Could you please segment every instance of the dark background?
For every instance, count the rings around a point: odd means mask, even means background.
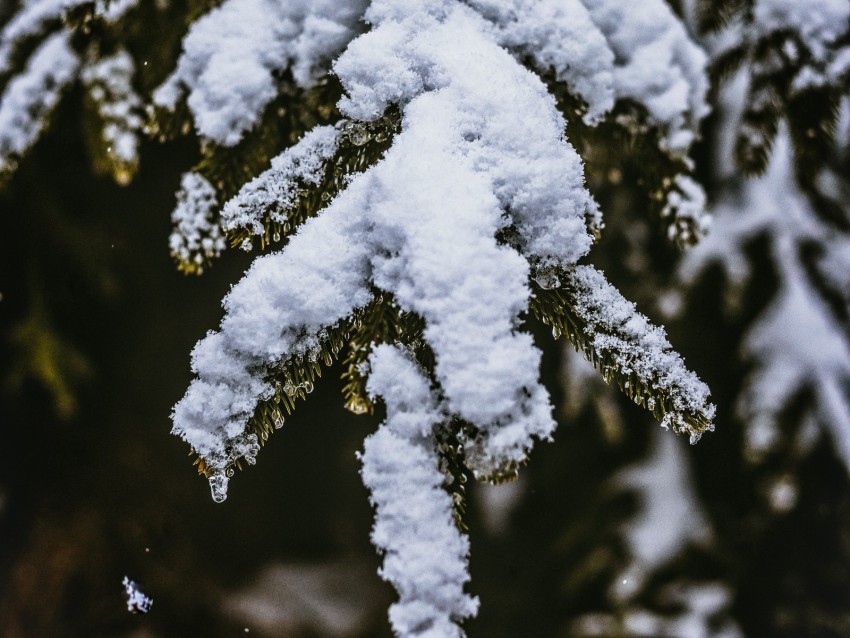
[[[143,144],[141,171],[128,188],[91,174],[72,95],[54,116],[54,124],[0,196],[3,241],[0,256],[2,403],[0,410],[0,637],[124,637],[253,636],[390,636],[385,610],[395,595],[375,574],[380,561],[368,539],[372,514],[354,454],[379,421],[343,411],[338,369],[331,370],[260,454],[258,464],[235,477],[225,504],[213,504],[206,481],[194,473],[186,444],[169,434],[171,408],[190,382],[190,349],[221,317],[220,300],[249,264],[251,256],[231,250],[200,278],[181,276],[168,254],[169,217],[180,175],[195,159],[195,143]],[[719,409],[716,431],[688,452],[694,463],[697,490],[716,533],[716,545],[678,557],[655,583],[721,579],[737,592],[731,612],[748,636],[850,636],[850,514],[846,473],[825,443],[792,470],[801,482],[799,504],[788,514],[771,513],[762,496],[768,470],[751,468],[742,458],[740,428],[731,417],[734,397],[746,371],[736,358],[740,332],[771,296],[772,273],[763,271],[745,297],[750,310],[731,323],[721,315],[719,274],[708,277],[693,295],[689,313],[671,329],[671,339],[711,387]],[[519,500],[504,531],[487,528],[474,487],[467,519],[472,539],[472,585],[483,602],[479,618],[469,623],[469,636],[567,636],[572,618],[591,611],[613,611],[606,589],[627,559],[619,527],[638,507],[633,494],[612,494],[606,483],[617,470],[645,455],[653,423],[630,404],[620,403],[626,428],[613,440],[589,408],[561,427],[554,444],[540,444],[522,474]],[[649,298],[648,285],[618,266],[628,230],[617,230],[615,193],[600,195],[611,228],[595,254],[612,278],[631,298]],[[32,343],[21,339],[20,327],[33,316],[41,316],[40,333],[53,339],[45,349],[61,364],[75,359],[61,348],[72,347],[87,362],[66,373],[75,407],[49,390],[51,365],[35,358]],[[561,404],[560,349],[546,332],[533,327],[546,354],[543,373],[556,405]],[[155,600],[149,615],[127,613],[121,582],[126,574]],[[663,613],[674,613],[648,594],[642,603]],[[670,258],[660,256],[657,271],[670,268]]]

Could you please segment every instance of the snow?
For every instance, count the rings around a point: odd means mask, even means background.
[[[119,50],[113,55],[92,61],[83,68],[81,77],[88,89],[89,95],[96,105],[103,122],[103,137],[109,152],[115,160],[129,166],[135,166],[138,162],[138,137],[143,125],[141,114],[143,106],[141,98],[137,95],[132,85],[135,67],[132,57],[126,50]]]
[[[653,572],[678,555],[689,543],[706,544],[711,538],[710,529],[703,513],[697,505],[698,500],[690,475],[687,455],[676,438],[656,429],[652,435],[651,451],[647,459],[618,473],[614,481],[621,489],[636,490],[639,498],[640,510],[623,529],[632,563],[614,582],[613,596],[621,600],[632,598],[644,585]]]
[[[850,0],[756,0],[753,10],[753,25],[758,35],[767,36],[774,32],[792,31],[797,34],[816,60],[823,60],[827,58],[830,46],[846,33],[850,25]]]
[[[705,192],[700,184],[687,175],[681,174],[674,178],[675,188],[671,189],[662,212],[662,217],[673,219],[668,228],[668,238],[676,242],[681,246],[689,246],[700,240],[708,233],[712,219],[706,210],[707,200]]]
[[[758,0],[753,3],[750,16],[740,16],[715,38],[713,47],[715,56],[743,44],[757,55],[751,61],[751,70],[763,77],[791,70],[794,74],[790,86],[790,94],[798,94],[810,89],[832,85],[842,90],[844,79],[850,66],[850,49],[846,42],[846,35],[850,29],[850,0]],[[780,50],[774,45],[764,46],[765,42],[777,39],[782,43]]]
[[[153,97],[155,104],[172,110],[185,95],[199,135],[226,146],[233,146],[258,122],[263,110],[278,94],[278,75],[289,69],[298,87],[309,88],[322,76],[324,66],[338,54],[360,30],[358,23],[366,5],[365,0],[305,0],[282,2],[278,0],[227,0],[193,24],[183,43],[183,51],[175,71],[157,90]]]
[[[57,104],[64,89],[75,79],[80,63],[79,59],[70,47],[67,32],[61,31],[46,39],[31,56],[24,71],[9,82],[0,100],[0,173],[12,170],[18,158],[36,142],[47,122],[48,117]]]
[[[54,25],[60,23],[67,11],[84,4],[88,0],[23,0],[20,8],[2,28],[0,32],[0,77],[7,74],[13,70],[13,62],[20,49],[29,39],[42,35]],[[116,21],[137,4],[138,0],[97,0],[94,4],[95,12],[109,22]]]
[[[656,429],[651,434],[648,456],[618,472],[610,482],[610,489],[619,492],[632,492],[638,497],[638,511],[620,528],[629,562],[613,579],[608,594],[611,613],[592,613],[581,616],[574,622],[569,635],[604,637],[623,634],[634,637],[717,638],[741,638],[743,634],[730,617],[734,594],[721,580],[695,576],[691,568],[681,569],[677,565],[687,565],[689,552],[712,552],[713,533],[702,509],[694,486],[689,458],[679,440],[669,434]]]
[[[371,395],[383,396],[387,409],[387,418],[378,431],[366,439],[361,457],[363,482],[370,491],[370,499],[376,509],[371,541],[385,554],[381,575],[395,586],[401,599],[390,607],[389,616],[397,637],[461,638],[464,634],[456,623],[477,613],[478,600],[464,593],[463,588],[469,577],[467,560],[469,540],[459,532],[454,520],[451,497],[443,488],[444,476],[440,470],[432,428],[445,418],[426,378],[409,356],[393,346],[382,345],[375,348],[370,358],[371,372],[367,387]]]
[[[708,421],[714,418],[715,406],[709,402],[710,390],[695,374],[687,369],[681,356],[677,354],[667,340],[663,329],[653,325],[605,279],[601,273],[590,266],[579,266],[570,274],[569,285],[575,290],[575,313],[586,323],[585,334],[593,342],[595,351],[610,354],[622,375],[633,375],[641,383],[654,389],[671,400],[670,410],[663,417],[661,426],[690,434],[691,443],[698,441],[702,432],[686,419],[686,415],[705,415]]]
[[[199,376],[174,411],[174,429],[214,466],[232,459],[230,440],[241,435],[257,401],[271,394],[264,370],[289,356],[316,348],[323,329],[341,320],[369,301],[371,284],[392,293],[403,310],[413,310],[426,320],[425,338],[436,354],[435,372],[452,413],[477,425],[483,436],[468,445],[467,459],[483,475],[523,458],[535,439],[548,439],[554,427],[547,391],[538,383],[540,355],[530,336],[516,330],[528,298],[529,260],[541,264],[571,264],[587,252],[592,241],[585,227],[585,215],[599,213],[583,185],[582,165],[574,149],[562,138],[563,122],[543,84],[489,38],[487,24],[469,9],[450,1],[439,5],[447,11],[413,8],[406,20],[389,20],[355,41],[334,67],[349,94],[340,106],[351,118],[382,112],[391,98],[406,100],[402,130],[382,162],[354,178],[317,218],[306,221],[281,253],[260,258],[225,300],[226,315],[219,333],[212,333],[195,348],[192,367]],[[387,73],[387,68],[415,60],[420,77],[412,84]],[[514,248],[497,244],[496,232],[514,223],[524,258]],[[403,3],[373,3],[370,18],[404,8]],[[498,96],[491,89],[495,82],[504,89]]]
[[[122,582],[127,600],[127,610],[133,613],[148,613],[152,607],[153,600],[142,592],[136,583],[125,576]]]
[[[527,56],[532,59],[535,67],[542,72],[552,71],[558,81],[567,83],[572,91],[587,103],[587,111],[583,119],[589,123],[597,123],[614,106],[614,54],[608,47],[605,37],[592,20],[585,6],[578,0],[469,0],[469,4],[495,25],[497,41],[520,57]]]
[[[310,131],[296,144],[273,159],[270,168],[243,186],[237,195],[225,204],[221,216],[223,229],[230,231],[239,228],[250,228],[255,235],[262,235],[265,231],[264,218],[268,216],[274,222],[285,224],[288,219],[287,213],[296,205],[299,197],[304,189],[313,188],[319,184],[326,164],[336,154],[342,130],[332,126],[320,126]]]
[[[842,263],[837,254],[846,254],[847,237],[818,219],[805,197],[796,187],[793,173],[790,140],[783,126],[777,137],[768,169],[764,176],[747,181],[739,191],[733,190],[712,210],[716,221],[712,234],[685,257],[680,273],[686,283],[692,282],[712,264],[720,264],[728,274],[731,286],[739,291],[751,275],[746,248],[758,238],[766,238],[769,244],[769,255],[778,277],[778,290],[769,304],[753,322],[742,342],[742,356],[754,366],[738,401],[738,413],[748,430],[757,429],[745,438],[753,446],[752,453],[758,458],[763,450],[783,438],[778,419],[783,407],[803,392],[810,392],[814,400],[813,410],[823,429],[831,435],[837,453],[850,470],[850,410],[846,391],[850,383],[850,340],[811,282],[800,252],[804,243],[814,242],[823,247],[824,254],[830,256],[818,273],[837,290],[845,290],[846,272],[841,268],[829,268],[830,264]]]
[[[225,498],[230,466],[243,456],[252,463],[259,448],[256,437],[244,432],[258,402],[273,396],[273,370],[293,356],[315,354],[330,327],[342,325],[378,294],[389,293],[402,311],[415,313],[424,320],[423,338],[435,357],[432,380],[397,345],[374,346],[367,368],[367,389],[387,405],[387,421],[364,443],[362,475],[377,511],[372,541],[386,554],[381,574],[397,588],[400,598],[389,616],[398,636],[461,636],[457,622],[476,613],[477,601],[466,594],[468,540],[457,531],[432,428],[459,418],[475,426],[476,435],[463,441],[466,467],[479,478],[494,478],[523,462],[535,441],[550,439],[555,426],[548,393],[540,381],[541,353],[520,326],[529,303],[531,273],[571,271],[581,315],[598,350],[612,353],[621,369],[670,397],[671,407],[662,424],[697,438],[699,433],[685,418],[688,414],[713,415],[706,388],[671,349],[662,330],[652,326],[591,267],[575,267],[593,243],[587,225],[601,225],[599,208],[585,187],[582,161],[565,136],[565,123],[544,83],[514,57],[522,47],[519,40],[556,37],[539,22],[548,15],[568,20],[544,2],[515,24],[453,0],[374,0],[364,15],[372,29],[353,40],[332,66],[346,93],[337,106],[348,120],[371,123],[394,104],[402,113],[401,128],[381,160],[363,172],[348,176],[347,185],[316,216],[304,221],[281,250],[258,258],[225,298],[222,324],[197,344],[192,355],[193,382],[173,412],[174,433],[184,438],[206,463],[215,500]],[[304,187],[317,184],[345,128],[317,127],[225,205],[224,224],[262,233],[265,215],[281,223]],[[599,74],[593,86],[595,115],[608,106]],[[203,116],[188,97],[200,129]],[[587,32],[587,47],[603,43]],[[501,46],[515,36],[516,51]],[[218,62],[208,61],[218,84]],[[239,114],[249,117],[256,109],[240,107]],[[574,15],[585,15],[577,5],[569,5]],[[540,64],[563,63],[543,56]],[[243,0],[228,0],[217,12]],[[246,65],[257,61],[250,48]]]
[[[0,76],[4,75],[13,70],[13,60],[19,49],[27,40],[42,33],[53,22],[59,22],[67,9],[83,2],[83,0],[29,0],[22,3],[22,7],[6,24],[0,33]]]
[[[169,238],[170,253],[181,263],[194,263],[200,268],[206,262],[218,257],[225,248],[225,239],[220,227],[214,220],[214,212],[217,206],[215,189],[204,177],[196,173],[190,172],[184,174],[181,179],[181,188],[177,195],[177,204],[171,215],[174,228]]]
[[[664,0],[641,0],[638,4],[632,0],[582,0],[597,27],[602,31],[615,55],[614,90],[617,98],[634,100],[647,108],[651,120],[660,126],[664,135],[664,147],[683,155],[697,136],[700,120],[710,112],[706,99],[708,84],[706,73],[707,55],[689,37],[682,22],[677,18]]]

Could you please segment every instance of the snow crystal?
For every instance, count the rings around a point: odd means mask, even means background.
[[[181,263],[194,264],[200,269],[206,262],[218,257],[225,248],[225,240],[220,227],[214,220],[214,211],[217,205],[215,189],[203,176],[192,172],[183,174],[180,190],[177,195],[177,204],[171,215],[174,228],[169,238],[170,253]]]
[[[36,142],[46,124],[48,117],[58,102],[62,92],[75,78],[80,62],[70,46],[67,32],[61,31],[47,38],[33,54],[22,73],[9,82],[0,100],[0,173],[12,169],[17,159]]]
[[[616,98],[633,100],[646,107],[652,120],[661,126],[665,136],[664,145],[673,152],[685,153],[697,134],[700,121],[709,111],[706,99],[708,84],[706,73],[707,56],[689,37],[682,22],[678,19],[664,0],[643,0],[637,5],[631,0],[582,0],[597,27],[604,33],[615,56],[614,83]]]
[[[371,373],[367,387],[370,394],[383,396],[387,409],[387,419],[377,432],[366,439],[362,456],[362,476],[376,510],[372,541],[385,554],[381,575],[395,586],[401,599],[390,607],[389,616],[397,637],[459,638],[464,635],[457,622],[476,614],[479,602],[462,590],[469,579],[467,560],[469,540],[459,532],[454,520],[451,496],[443,489],[444,476],[439,467],[439,460],[432,430],[444,417],[425,377],[410,358],[393,346],[381,345],[375,348],[370,358]]]
[[[154,94],[154,103],[172,110],[185,94],[199,134],[227,146],[234,145],[258,122],[263,110],[279,94],[277,75],[289,68],[297,85],[303,88],[311,87],[319,77],[322,65],[333,59],[359,31],[358,22],[366,6],[365,0],[342,2],[327,0],[280,2],[276,0],[226,0],[223,4],[195,22],[183,42],[183,51],[176,70]]]
[[[142,592],[136,583],[125,576],[122,582],[127,600],[127,610],[133,613],[148,613],[152,607],[153,600]]]
[[[338,147],[341,132],[337,127],[321,126],[310,131],[296,144],[271,160],[271,168],[243,186],[237,195],[225,204],[222,213],[222,227],[228,231],[238,228],[250,228],[255,235],[262,235],[265,231],[263,220],[268,215],[271,220],[282,224],[287,222],[287,212],[295,206],[303,189],[314,187],[319,184],[327,161],[333,157]]]

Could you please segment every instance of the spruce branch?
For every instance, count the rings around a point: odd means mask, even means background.
[[[703,34],[714,33],[719,31],[744,15],[752,9],[753,0],[698,0],[695,4],[696,29]]]
[[[330,368],[337,359],[349,335],[352,325],[351,321],[345,320],[322,331],[317,337],[317,345],[305,354],[296,354],[276,364],[269,366],[265,375],[273,389],[271,397],[258,402],[253,415],[249,419],[245,428],[245,436],[256,441],[258,448],[264,446],[271,434],[283,427],[286,416],[293,414],[298,400],[306,400],[308,394],[312,393],[315,383],[322,375],[323,367]],[[195,456],[194,464],[199,473],[212,480],[214,472],[219,471],[210,468],[204,457],[191,450],[190,455]],[[228,477],[232,476],[234,468],[242,470],[241,459],[236,455],[225,471]],[[252,457],[246,457],[247,462],[253,464]]]
[[[556,82],[550,77],[547,84],[558,100],[560,112],[568,114],[568,130],[571,140],[585,159],[589,182],[600,189],[610,184],[617,185],[626,179],[637,187],[651,218],[662,225],[664,234],[681,249],[694,245],[708,230],[705,195],[700,185],[692,178],[693,164],[688,158],[664,148],[661,142],[662,132],[652,122],[646,109],[639,104],[626,100],[618,101],[613,111],[605,121],[590,127],[582,119],[585,108],[581,100],[572,94],[566,85]],[[600,221],[588,218],[588,227],[599,240],[603,226]]]
[[[396,107],[391,107],[385,115],[373,122],[359,122],[348,119],[341,120],[334,127],[326,126],[315,128],[297,143],[272,160],[272,166],[242,187],[237,195],[226,204],[222,214],[224,228],[233,247],[249,247],[257,237],[262,249],[287,237],[309,218],[314,216],[346,186],[352,175],[363,172],[382,158],[400,127],[400,115]]]
[[[143,126],[143,113],[142,100],[133,87],[135,64],[127,50],[118,50],[114,54],[97,59],[90,59],[82,71],[81,78],[87,90],[86,99],[89,114],[85,121],[95,123],[88,136],[93,167],[96,172],[111,175],[119,185],[128,185],[138,168],[138,138]]]
[[[361,310],[356,311],[352,321],[347,353],[343,361],[345,368],[342,378],[345,382],[343,389],[346,409],[356,414],[373,414],[375,406],[366,390],[367,377],[364,373],[370,355],[375,345],[382,343],[404,343],[420,355],[420,364],[426,348],[421,340],[425,322],[415,313],[402,311],[391,294],[377,291],[371,303]],[[433,370],[433,354],[424,356],[431,360],[426,362],[426,369]]]
[[[832,147],[841,96],[847,94],[850,71],[847,60],[850,52],[850,27],[845,3],[828,3],[810,6],[802,3],[778,4],[748,0],[706,0],[697,4],[698,24],[703,32],[728,29],[725,40],[735,43],[722,45],[714,52],[709,71],[716,94],[724,80],[742,68],[748,80],[744,110],[740,118],[735,146],[735,161],[745,174],[755,176],[763,174],[767,167],[781,119],[787,119],[794,147],[797,176],[806,194],[816,195],[815,177],[823,168]]]
[[[543,323],[552,327],[553,337],[563,336],[598,369],[607,383],[616,382],[621,391],[637,404],[647,409],[666,427],[670,427],[677,433],[688,433],[692,444],[698,441],[704,431],[712,431],[715,406],[708,401],[709,389],[691,372],[687,370],[681,357],[673,350],[661,329],[652,325],[604,279],[603,275],[590,266],[579,266],[571,270],[540,273],[532,284],[533,292],[530,302],[530,311]]]
[[[271,397],[259,402],[245,429],[246,434],[256,436],[259,445],[263,446],[271,434],[282,427],[286,417],[294,412],[298,400],[305,400],[323,374],[323,368],[330,368],[338,360],[343,349],[348,348],[342,362],[345,367],[342,377],[345,382],[343,390],[346,408],[356,414],[374,413],[374,404],[366,389],[368,359],[377,344],[405,344],[412,352],[416,352],[418,361],[427,370],[433,370],[433,353],[421,342],[424,323],[415,313],[402,311],[391,295],[375,289],[372,301],[363,307],[355,310],[350,317],[322,331],[317,337],[317,346],[306,353],[294,355],[268,368],[267,379],[274,389]],[[210,478],[206,462],[199,455],[194,462],[200,473]],[[238,457],[233,463],[236,468],[243,469]]]
[[[176,196],[177,202],[172,214],[173,229],[169,239],[170,253],[177,263],[177,269],[187,274],[201,275],[205,269],[225,249],[225,240],[216,215],[218,207],[215,189],[204,177],[194,172],[183,174],[181,181],[181,187]]]

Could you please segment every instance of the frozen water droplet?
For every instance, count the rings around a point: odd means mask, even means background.
[[[560,338],[561,334],[561,330],[556,326],[553,326],[552,330],[552,334],[555,339],[556,339]]]
[[[356,401],[351,403],[348,407],[349,411],[357,415],[361,415],[367,412],[368,408],[365,402],[360,401]]]
[[[308,394],[312,392],[314,388],[314,384],[310,381],[306,381],[304,384],[304,388],[305,390]]]
[[[555,289],[560,287],[560,280],[556,269],[552,268],[541,268],[534,277],[535,281],[544,289],[550,290],[551,289]]]
[[[231,467],[226,470],[226,474],[227,478],[231,478],[235,475],[235,471],[233,467]]]
[[[369,141],[370,136],[367,130],[364,127],[358,126],[352,129],[349,133],[349,141],[356,146],[362,146]]]
[[[228,482],[228,477],[222,472],[218,472],[213,474],[209,477],[209,481],[213,500],[218,503],[224,502],[227,496]]]
[[[281,236],[279,232],[275,231],[273,234],[272,238],[274,242],[278,242],[281,240]]]
[[[274,416],[274,426],[276,429],[280,429],[283,427],[285,419],[284,418],[278,411]]]

